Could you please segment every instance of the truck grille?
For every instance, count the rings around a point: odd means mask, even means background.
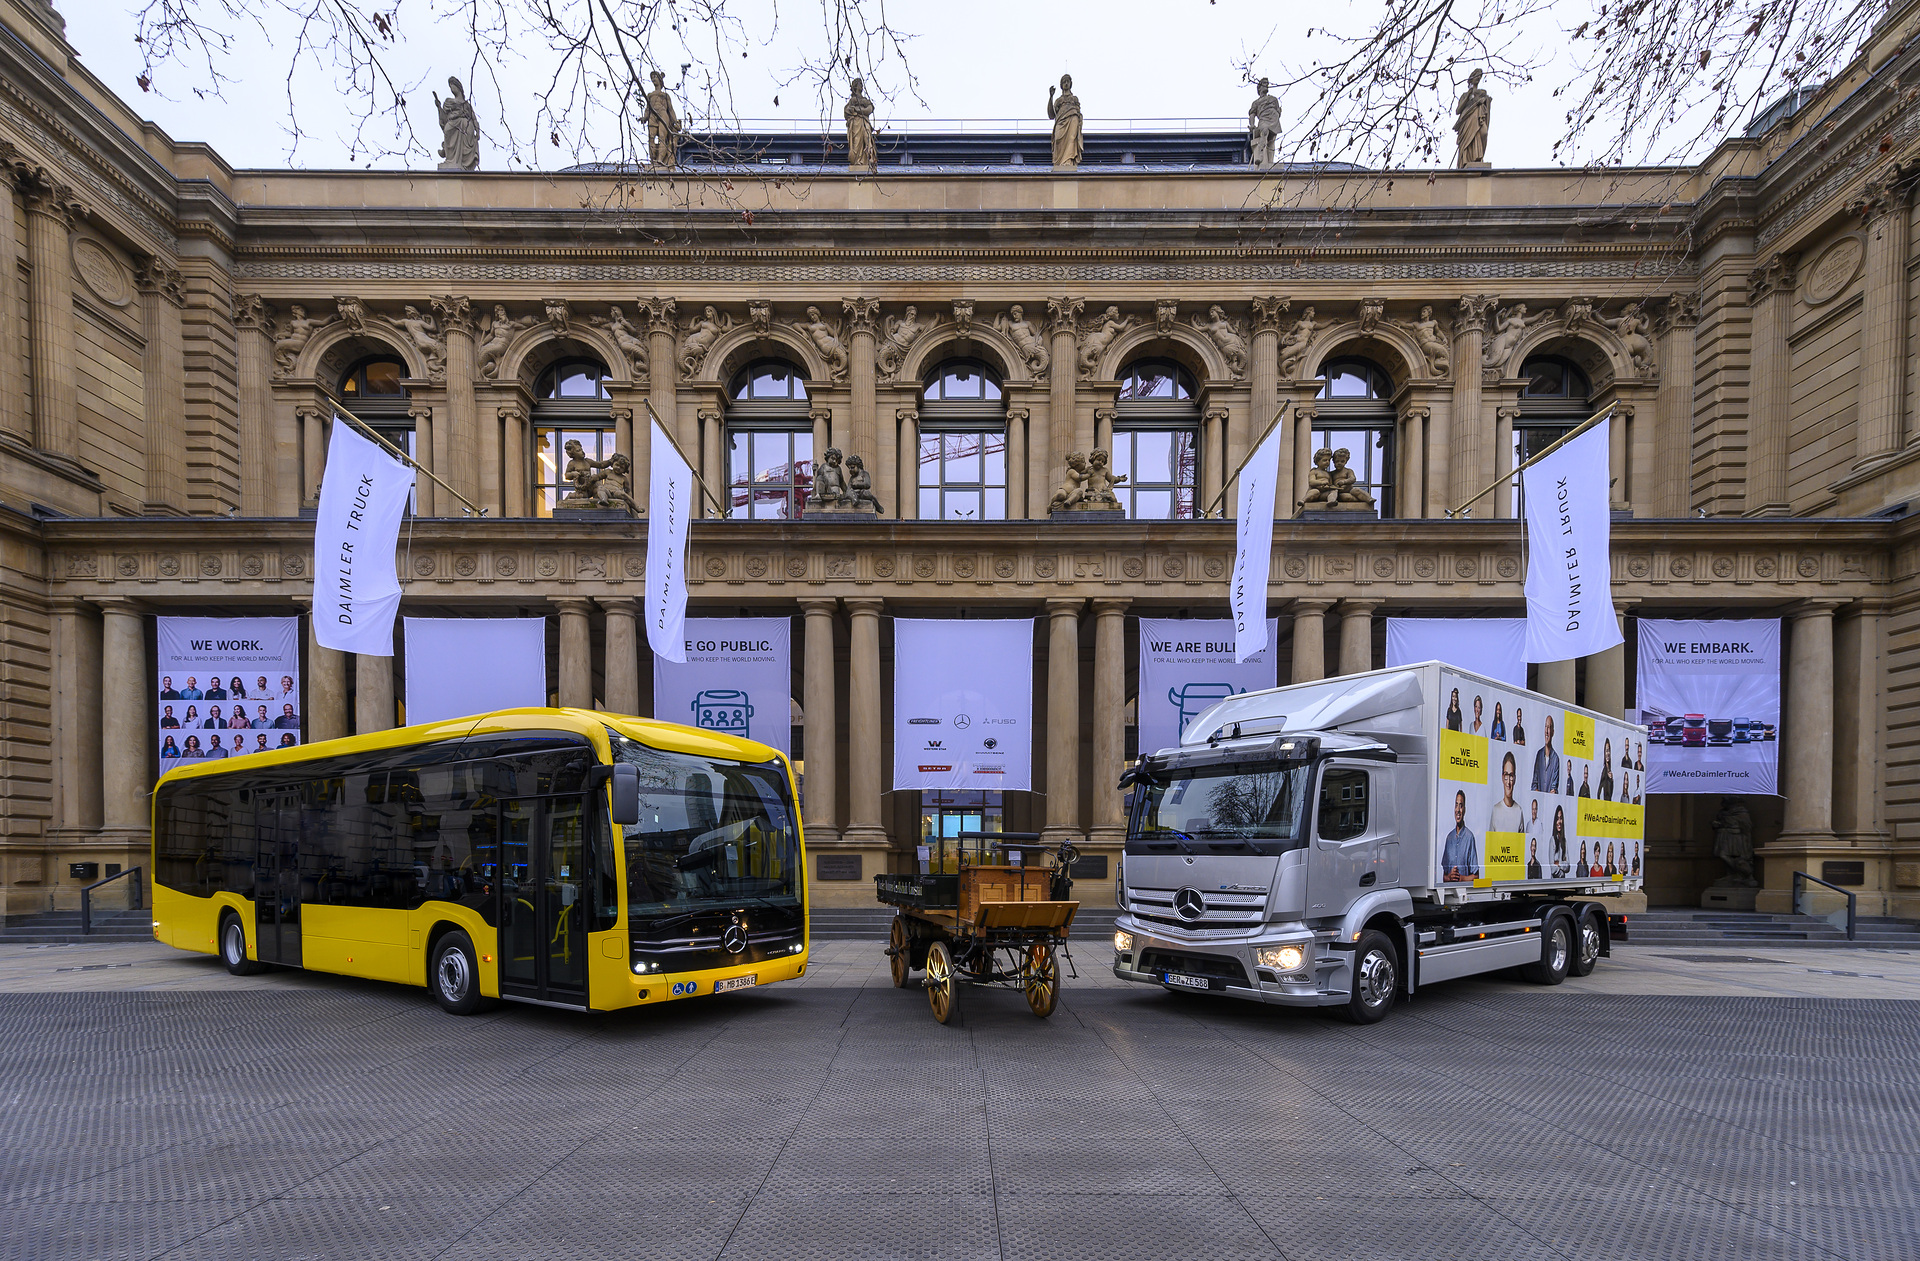
[[[1258,927],[1265,921],[1265,893],[1238,893],[1199,890],[1206,908],[1198,918],[1189,918],[1176,911],[1175,900],[1179,890],[1127,886],[1128,910],[1137,918],[1184,929],[1249,929]]]

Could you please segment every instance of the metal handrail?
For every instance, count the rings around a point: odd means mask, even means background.
[[[88,935],[91,931],[91,901],[93,892],[103,886],[125,878],[139,876],[143,869],[139,866],[133,866],[84,887],[81,892],[81,934]],[[130,910],[142,909],[143,883],[136,879],[130,886]]]
[[[1848,889],[1802,871],[1794,871],[1792,886],[1792,902],[1795,913],[1800,915],[1801,896],[1805,882],[1812,882],[1840,894],[1846,898],[1846,935],[1849,941],[1857,939],[1857,895]]]

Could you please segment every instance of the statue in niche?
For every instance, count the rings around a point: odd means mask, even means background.
[[[497,378],[500,360],[514,337],[535,322],[531,317],[516,320],[509,317],[504,305],[495,305],[491,322],[485,330],[485,334],[476,351],[476,362],[482,376],[489,379]]]
[[[1488,339],[1483,352],[1483,367],[1501,369],[1511,356],[1515,348],[1531,327],[1553,317],[1552,310],[1530,315],[1525,303],[1519,303],[1496,314],[1494,335]]]
[[[1418,319],[1410,324],[1410,330],[1418,346],[1428,361],[1433,375],[1440,377],[1448,376],[1450,369],[1450,350],[1444,329],[1434,314],[1433,308],[1429,305],[1421,308]]]
[[[885,376],[893,376],[906,357],[913,343],[930,325],[918,319],[916,306],[908,305],[901,317],[887,317],[883,322],[885,339],[878,349],[877,356],[880,369]]]
[[[671,169],[677,166],[677,152],[682,130],[671,95],[664,86],[664,74],[656,69],[649,76],[654,88],[646,94],[646,121],[649,155],[652,166],[664,169]]]
[[[848,354],[840,336],[839,325],[826,323],[817,306],[809,306],[806,310],[806,320],[793,326],[811,341],[828,365],[830,376],[835,379],[845,377],[848,365]]]
[[[1479,86],[1484,71],[1477,68],[1469,74],[1467,90],[1457,99],[1455,128],[1458,145],[1456,166],[1461,169],[1484,166],[1490,120],[1491,96]]]
[[[1714,887],[1757,887],[1760,883],[1754,872],[1753,824],[1750,813],[1740,797],[1722,797],[1721,807],[1712,822],[1714,855],[1727,869],[1726,874],[1714,882]]]
[[[1057,99],[1055,89],[1050,87],[1047,115],[1053,121],[1052,140],[1052,165],[1057,170],[1076,170],[1084,152],[1082,112],[1079,98],[1072,91],[1072,77],[1064,74],[1059,83]]]
[[[1249,143],[1253,164],[1264,169],[1274,166],[1276,144],[1281,124],[1281,112],[1279,102],[1270,92],[1269,80],[1263,77],[1258,82],[1258,94],[1249,109]]]
[[[848,484],[842,451],[836,447],[829,447],[813,472],[813,479],[807,500],[808,506],[823,508],[843,508],[851,505],[852,497]]]
[[[287,322],[275,340],[273,354],[278,370],[284,375],[292,372],[299,356],[316,332],[332,322],[331,318],[318,320],[309,318],[303,305],[289,304]]]
[[[1220,305],[1212,305],[1204,318],[1196,314],[1191,321],[1193,327],[1212,339],[1226,360],[1230,372],[1237,377],[1245,375],[1249,345],[1235,322],[1228,317]]]
[[[717,312],[715,306],[707,305],[700,316],[692,317],[682,341],[681,361],[689,378],[696,377],[716,341],[732,329],[732,316]]]
[[[1094,325],[1083,334],[1079,355],[1079,372],[1082,379],[1091,379],[1098,368],[1100,359],[1112,342],[1135,323],[1133,316],[1121,317],[1118,306],[1109,306],[1102,316],[1095,317]]]
[[[557,509],[578,510],[623,508],[631,514],[638,515],[638,507],[625,487],[631,472],[631,458],[619,452],[601,461],[587,456],[579,440],[567,440],[564,449],[568,459],[562,475],[573,488],[558,502]]]
[[[1013,305],[1009,311],[996,317],[995,326],[1011,341],[1026,363],[1030,374],[1036,378],[1045,374],[1049,366],[1050,356],[1040,332],[1025,318],[1021,305]]]
[[[1279,349],[1279,368],[1281,379],[1293,379],[1317,327],[1314,307],[1306,307],[1301,316],[1284,336]]]
[[[855,511],[871,511],[877,515],[884,511],[877,498],[872,492],[872,477],[865,469],[862,457],[856,454],[846,457],[847,481],[850,508]]]
[[[449,77],[448,82],[450,96],[444,100],[435,93],[434,97],[443,134],[443,143],[439,151],[442,160],[437,169],[444,171],[472,171],[479,167],[479,127],[476,113],[458,77]]]
[[[1651,323],[1643,313],[1639,303],[1635,302],[1627,305],[1620,316],[1612,319],[1601,318],[1596,321],[1606,326],[1618,336],[1636,374],[1647,377],[1653,371],[1652,346],[1650,339]]]
[[[1090,468],[1087,456],[1080,451],[1067,454],[1062,481],[1049,503],[1049,512],[1065,511],[1079,507],[1087,498],[1088,478]]]
[[[851,170],[861,172],[874,172],[877,164],[875,137],[871,121],[875,106],[865,92],[863,78],[854,78],[850,85],[850,95],[843,112],[847,130],[848,164]]]
[[[1129,480],[1126,474],[1114,475],[1111,470],[1111,457],[1108,449],[1096,448],[1091,453],[1086,474],[1086,492],[1081,506],[1109,510],[1118,510],[1120,506],[1114,487]]]

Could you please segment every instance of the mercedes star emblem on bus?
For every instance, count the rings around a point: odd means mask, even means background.
[[[722,942],[728,952],[737,954],[745,951],[749,943],[749,934],[745,924],[737,921],[728,925],[723,932]]]

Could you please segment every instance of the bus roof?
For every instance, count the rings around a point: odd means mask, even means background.
[[[529,707],[510,709],[218,759],[197,760],[171,769],[158,782],[165,783],[233,770],[295,765],[309,760],[462,739],[473,736],[525,730],[574,732],[585,738],[603,759],[611,755],[606,733],[609,728],[656,749],[702,757],[752,762],[768,762],[781,755],[769,745],[705,729],[651,719],[575,708]]]

